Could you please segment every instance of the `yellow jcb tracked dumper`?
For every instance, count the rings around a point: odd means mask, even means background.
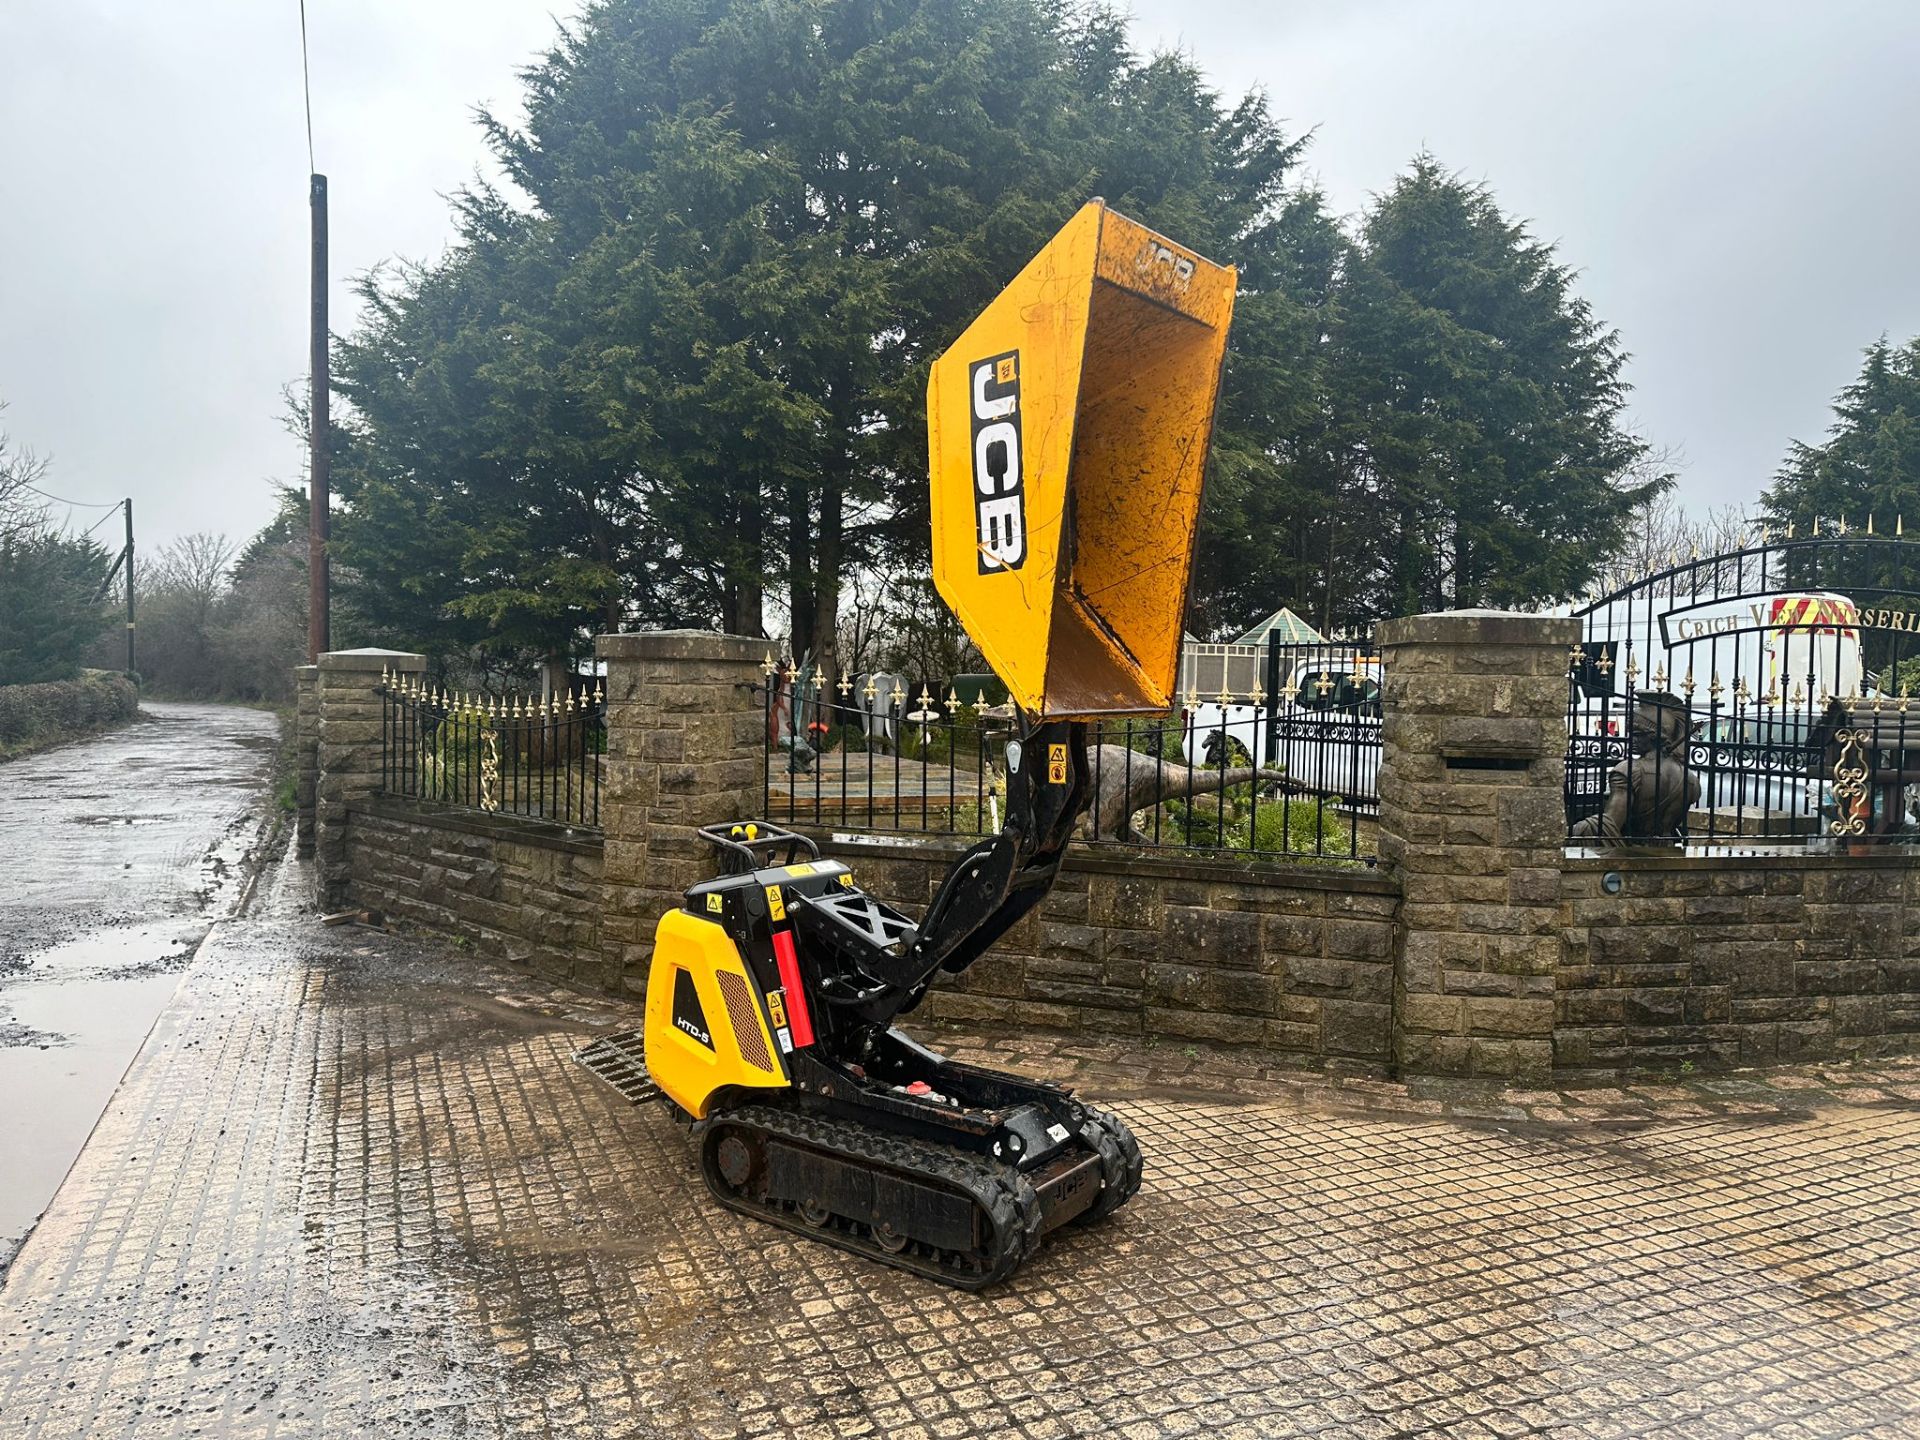
[[[941,972],[961,972],[1047,895],[1088,797],[1087,719],[1166,711],[1173,702],[1195,530],[1237,276],[1092,201],[1071,220],[933,366],[928,389],[934,575],[938,589],[1009,689],[1018,717],[1007,751],[1007,820],[1000,833],[963,853],[918,922],[870,896],[806,837],[757,822],[704,829],[721,860],[721,877],[694,886],[658,926],[647,997],[643,1052],[650,1079],[692,1121],[707,1185],[722,1205],[874,1259],[972,1290],[1003,1280],[1060,1224],[1094,1222],[1122,1206],[1140,1186],[1142,1155],[1124,1123],[1056,1086],[949,1061],[893,1028]]]

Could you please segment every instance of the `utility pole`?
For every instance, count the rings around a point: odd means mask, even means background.
[[[328,553],[330,495],[329,442],[329,372],[327,272],[328,227],[327,222],[327,178],[316,172],[310,176],[311,233],[310,402],[309,664],[330,648],[329,558]]]
[[[126,670],[130,678],[136,672],[135,657],[135,554],[133,504],[131,497],[124,499],[125,533],[124,561],[126,572]]]

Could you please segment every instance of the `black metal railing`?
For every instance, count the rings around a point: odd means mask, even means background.
[[[1373,864],[1380,755],[1379,665],[1362,646],[1293,646],[1268,658],[1274,687],[1258,685],[1247,695],[1186,696],[1179,710],[1159,719],[1119,719],[1095,723],[1089,736],[1090,804],[1081,833],[1091,843],[1168,851]],[[806,665],[767,663],[765,684],[764,813],[777,822],[857,833],[980,836],[997,833],[1004,817],[1007,746],[1016,720],[999,684],[974,675],[933,683],[882,673],[828,679]]]
[[[1681,559],[1575,611],[1583,632],[1569,655],[1565,795],[1569,845],[1637,843],[1732,847],[1907,835],[1914,820],[1895,791],[1904,772],[1907,725],[1920,742],[1920,707],[1909,721],[1905,697],[1920,667],[1913,638],[1920,626],[1920,551],[1904,537],[1845,531],[1820,536],[1817,525],[1808,537],[1762,535],[1723,554]],[[1836,780],[1843,731],[1868,733],[1859,762],[1886,780],[1867,787],[1874,811],[1861,831]]]
[[[389,676],[379,686],[382,703],[381,793],[493,814],[520,816],[583,831],[600,829],[601,759],[606,749],[604,690],[571,691],[541,700],[527,697],[456,694],[408,676]]]

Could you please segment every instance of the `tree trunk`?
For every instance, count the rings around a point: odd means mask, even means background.
[[[814,659],[829,686],[839,677],[837,662],[838,637],[837,630],[844,513],[844,497],[841,475],[825,477],[821,497],[811,646]]]
[[[597,497],[590,493],[585,498],[584,507],[587,519],[590,546],[596,561],[610,569],[614,569],[610,527]],[[622,596],[621,587],[617,579],[608,588],[603,601],[603,617],[607,634],[618,633],[623,629]]]
[[[814,628],[812,536],[808,486],[804,479],[793,479],[788,485],[787,546],[791,645],[797,653],[809,643]]]
[[[1324,597],[1319,630],[1323,636],[1331,634],[1335,600],[1335,573],[1337,520],[1335,514],[1329,513],[1327,520],[1327,546],[1324,576]]]
[[[764,517],[761,498],[756,488],[740,496],[737,517],[739,552],[727,590],[726,628],[729,633],[759,638],[764,636]]]

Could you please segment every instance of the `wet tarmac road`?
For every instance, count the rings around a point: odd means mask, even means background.
[[[21,1240],[53,1194],[210,925],[233,907],[244,884],[246,856],[268,817],[267,776],[279,730],[273,714],[235,707],[147,702],[138,721],[117,732],[0,766],[0,1083],[0,1277]]]

